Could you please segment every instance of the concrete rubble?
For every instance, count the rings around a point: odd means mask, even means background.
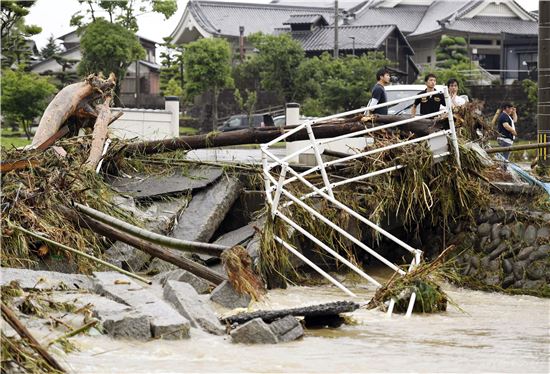
[[[112,272],[94,272],[95,280],[96,284],[95,288],[96,292],[113,300],[130,306],[139,312],[150,318],[151,334],[152,338],[173,339],[189,338],[190,323],[186,318],[176,312],[170,305],[143,286],[136,283],[126,276]]]
[[[211,292],[210,300],[224,307],[229,309],[242,308],[248,307],[251,301],[251,297],[248,295],[242,295],[238,293],[231,285],[228,281],[224,281]]]
[[[304,333],[302,325],[295,317],[287,316],[286,317],[276,320],[269,324],[265,322],[260,318],[253,319],[239,326],[230,333],[233,343],[256,344],[269,344],[282,343],[292,341],[302,337]]]
[[[225,332],[220,322],[209,305],[201,300],[197,292],[190,284],[173,280],[167,280],[164,289],[164,299],[168,302],[183,316],[189,320],[192,327],[199,328],[216,335],[223,335]]]

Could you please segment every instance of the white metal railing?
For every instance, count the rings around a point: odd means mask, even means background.
[[[413,255],[409,270],[411,271],[420,264],[422,251],[409,245],[341,202],[334,196],[334,191],[343,185],[371,178],[406,167],[405,165],[398,165],[355,176],[335,182],[330,181],[326,168],[335,165],[388,150],[430,140],[437,137],[443,137],[450,140],[456,162],[460,166],[458,146],[448,89],[444,87],[443,89],[417,95],[329,116],[314,120],[309,120],[269,142],[261,145],[263,171],[267,201],[271,208],[272,218],[281,220],[368,281],[378,287],[382,285],[358,267],[339,254],[335,249],[328,246],[292,219],[288,209],[293,205],[297,205],[309,213],[313,218],[322,222],[399,274],[406,275],[405,271],[350,234],[346,230],[303,201],[314,197],[323,199],[332,204],[335,208],[343,211],[390,240]],[[368,111],[402,102],[435,95],[442,93],[445,98],[445,108],[433,113],[405,119],[396,122],[368,128],[336,137],[321,140],[315,138],[313,128],[317,123]],[[444,114],[448,119],[450,128],[424,136],[373,149],[330,161],[323,161],[320,147],[339,140],[362,136],[375,131],[395,127],[422,119],[431,118]],[[309,143],[304,147],[284,157],[278,157],[269,149],[275,144],[302,130],[307,131]],[[347,294],[355,297],[356,295],[320,268],[289,243],[275,235],[274,240],[299,258],[328,280]],[[288,161],[297,156],[310,150],[314,153],[316,165],[302,172],[295,171]],[[297,197],[288,187],[295,184],[300,184],[312,190]],[[323,183],[323,187],[317,187],[305,178],[312,173],[320,173]],[[411,315],[416,295],[413,291],[406,314],[407,318]],[[392,314],[395,300],[391,299],[388,309],[388,315]],[[434,156],[434,158],[444,158],[452,153],[447,151]]]

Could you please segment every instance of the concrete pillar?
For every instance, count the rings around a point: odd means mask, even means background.
[[[179,137],[179,97],[175,96],[165,96],[165,110],[171,112],[171,132],[173,137]]]
[[[300,104],[296,103],[287,103],[286,106],[286,124],[287,126],[296,125],[300,124]]]

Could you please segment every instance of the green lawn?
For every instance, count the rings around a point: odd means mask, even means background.
[[[2,128],[0,135],[0,147],[8,149],[14,147],[18,148],[27,145],[31,143],[31,141],[27,139],[24,135],[22,136],[19,132],[14,132],[10,129],[6,129]]]

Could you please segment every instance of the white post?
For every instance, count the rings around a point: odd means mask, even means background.
[[[461,166],[459,149],[457,137],[454,122],[454,118],[452,108],[452,104],[450,96],[446,85],[443,90],[446,104],[446,108],[448,113],[449,128],[451,132],[451,139],[454,148],[456,161],[460,169]]]
[[[299,120],[300,112],[300,104],[296,103],[287,103],[286,106],[286,126],[290,126],[297,125],[301,122]]]
[[[179,97],[175,96],[165,96],[165,110],[171,112],[171,133],[173,137],[179,137]]]

